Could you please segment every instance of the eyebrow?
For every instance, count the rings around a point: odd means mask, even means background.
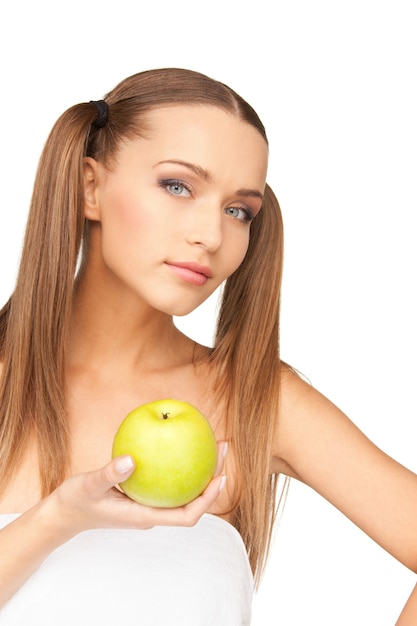
[[[203,179],[207,181],[212,181],[212,175],[207,170],[200,166],[183,160],[177,159],[168,159],[156,163],[154,167],[163,164],[173,164],[182,166],[187,168],[196,174]],[[241,196],[258,198],[263,201],[263,195],[260,191],[249,189],[242,188],[244,189],[239,189],[236,193]]]
[[[154,167],[156,167],[159,165],[168,163],[170,164],[174,164],[186,167],[192,171],[200,177],[209,182],[212,178],[211,174],[205,169],[198,165],[185,161],[177,159],[167,159],[169,160],[164,160],[157,163]]]
[[[261,199],[263,202],[263,194],[260,192],[256,190],[248,189],[241,189],[236,192],[236,194],[241,196],[248,197],[252,197]]]

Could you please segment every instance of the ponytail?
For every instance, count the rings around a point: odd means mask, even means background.
[[[37,439],[42,495],[46,495],[62,481],[68,469],[69,457],[69,445],[64,396],[65,392],[64,368],[65,348],[70,319],[77,261],[79,255],[84,225],[83,208],[83,159],[86,153],[92,124],[97,116],[97,110],[93,103],[73,106],[58,119],[48,138],[41,156],[37,172],[15,290],[9,301],[0,312],[0,356],[4,365],[0,393],[0,492],[3,490],[19,463],[30,440]]]

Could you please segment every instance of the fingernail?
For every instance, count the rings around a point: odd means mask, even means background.
[[[224,460],[226,456],[228,451],[228,442],[226,442],[224,443],[223,452],[223,458]]]
[[[134,462],[131,456],[124,456],[117,459],[117,460],[115,464],[116,469],[119,473],[123,474],[126,473],[131,470],[134,466]]]
[[[219,494],[222,491],[225,486],[226,482],[226,475],[222,475],[219,487]]]

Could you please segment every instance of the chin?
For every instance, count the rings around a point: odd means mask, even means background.
[[[186,316],[194,311],[210,297],[213,292],[210,292],[199,298],[194,297],[188,298],[178,294],[164,301],[154,302],[154,308],[170,316],[181,317]]]
[[[171,316],[176,317],[184,317],[191,313],[198,308],[199,304],[196,305],[191,307],[173,307],[173,309],[169,311],[165,311]]]

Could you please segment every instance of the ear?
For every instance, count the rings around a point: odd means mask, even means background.
[[[101,165],[96,160],[91,157],[85,157],[83,165],[84,189],[84,214],[86,218],[95,221],[100,221],[101,217],[100,210],[100,206],[98,189],[100,177],[100,171]]]

